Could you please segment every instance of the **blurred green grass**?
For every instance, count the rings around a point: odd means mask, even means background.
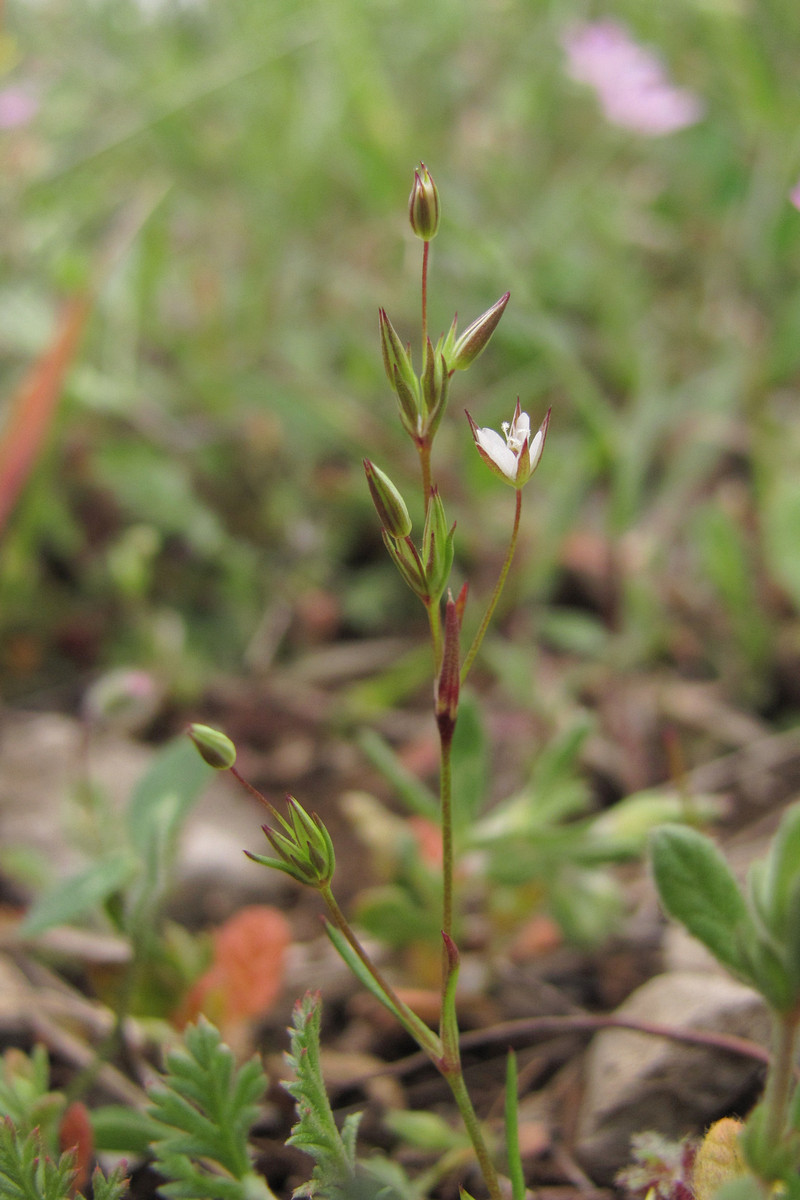
[[[450,515],[458,519],[458,571],[489,581],[508,537],[510,497],[477,461],[461,411],[466,405],[482,425],[507,419],[518,393],[536,422],[551,403],[555,412],[542,469],[525,493],[525,564],[505,610],[536,608],[535,631],[581,658],[613,653],[616,664],[660,664],[724,681],[741,701],[774,706],[780,664],[800,646],[800,432],[796,396],[800,350],[800,216],[787,197],[800,171],[800,10],[793,0],[676,0],[670,4],[503,1],[227,0],[143,11],[129,0],[6,0],[0,83],[24,83],[41,102],[31,125],[0,133],[0,404],[50,337],[59,299],[89,278],[114,226],[135,212],[138,232],[104,284],[45,454],[11,518],[0,561],[0,621],[6,694],[20,697],[122,661],[170,671],[170,686],[188,693],[219,671],[237,670],[265,613],[316,595],[336,597],[338,634],[392,633],[420,616],[383,557],[360,466],[367,454],[413,491],[415,456],[402,442],[376,336],[379,303],[408,339],[416,332],[419,248],[405,225],[412,166],[424,158],[441,189],[444,221],[433,248],[431,328],[471,319],[509,288],[513,298],[489,350],[467,378],[456,378],[435,461]],[[560,42],[571,21],[613,15],[661,53],[674,78],[703,97],[707,114],[696,126],[663,138],[644,138],[606,123],[590,91],[568,79]],[[608,553],[611,600],[575,600],[575,533]]]

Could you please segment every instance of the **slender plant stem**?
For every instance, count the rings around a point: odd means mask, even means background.
[[[454,866],[452,804],[452,734],[446,738],[441,738],[440,767],[440,792],[442,843],[443,858],[442,863],[442,931],[452,938],[453,913],[453,874]]]
[[[434,659],[435,674],[437,678],[442,664],[443,647],[440,606],[438,601],[432,600],[425,605],[428,616]]]
[[[425,435],[415,439],[421,465],[424,509],[426,514],[430,503],[432,483],[431,458],[432,441],[429,435]]]
[[[480,1125],[467,1090],[460,1064],[458,1063],[455,1070],[443,1072],[456,1102],[465,1127],[472,1143],[479,1165],[492,1200],[502,1200],[502,1194],[496,1170],[486,1145]]]
[[[421,276],[421,309],[422,343],[423,361],[424,363],[427,343],[428,332],[427,313],[427,286],[430,242],[426,240],[423,244],[423,252]]]
[[[461,683],[464,683],[477,655],[503,589],[515,553],[520,524],[522,492],[518,487],[516,491],[516,507],[513,528],[506,556],[493,592],[483,617],[479,628],[464,661],[461,672]]]
[[[240,785],[262,804],[269,809],[271,814],[273,811],[273,807],[265,796],[255,787],[241,775],[234,765],[229,768],[230,773],[237,781]]]
[[[764,1094],[765,1122],[764,1133],[766,1145],[772,1148],[778,1148],[786,1130],[788,1109],[793,1081],[795,1055],[800,1017],[800,1010],[787,1013],[773,1015],[773,1034],[772,1047]]]

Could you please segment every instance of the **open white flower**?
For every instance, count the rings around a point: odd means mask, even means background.
[[[518,399],[512,421],[502,423],[502,435],[490,428],[478,428],[468,413],[468,418],[478,452],[490,468],[501,478],[518,489],[525,484],[538,466],[544,447],[550,416],[550,409],[535,435],[531,438],[530,420],[528,414],[522,411]]]

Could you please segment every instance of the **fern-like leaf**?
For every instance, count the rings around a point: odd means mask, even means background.
[[[257,1057],[236,1070],[231,1049],[222,1043],[218,1031],[202,1017],[199,1023],[186,1031],[184,1049],[171,1053],[167,1059],[168,1073],[159,1087],[152,1092],[150,1113],[164,1132],[154,1141],[155,1168],[169,1181],[159,1188],[161,1195],[172,1200],[275,1200],[264,1180],[252,1171],[247,1137],[258,1111],[257,1103],[266,1088],[266,1079]]]
[[[119,1165],[106,1177],[98,1166],[93,1173],[92,1178],[93,1200],[121,1200],[127,1195],[128,1183],[123,1167]]]
[[[311,1179],[295,1191],[294,1196],[314,1197],[318,1200],[344,1200],[355,1193],[356,1166],[355,1143],[359,1114],[352,1114],[347,1120],[343,1134],[337,1128],[325,1087],[320,1060],[320,1034],[321,1004],[319,994],[309,992],[295,1005],[287,1060],[294,1073],[294,1079],[284,1084],[295,1100],[298,1119],[292,1130],[288,1143],[298,1146],[314,1159],[315,1165]]]
[[[57,1160],[50,1157],[44,1152],[38,1130],[34,1129],[25,1135],[19,1133],[10,1119],[6,1117],[0,1121],[0,1195],[5,1200],[66,1200],[70,1193],[70,1185],[74,1176],[74,1160],[71,1154],[61,1155]]]

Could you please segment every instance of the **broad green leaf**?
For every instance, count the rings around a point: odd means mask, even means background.
[[[122,852],[93,864],[80,873],[61,882],[41,896],[33,905],[19,927],[20,936],[33,937],[54,926],[66,924],[79,918],[94,910],[113,894],[124,890],[138,872],[137,863],[130,853]]]
[[[786,926],[800,874],[800,804],[794,804],[784,814],[771,846],[767,859],[762,895],[770,928],[774,936],[782,938],[786,931]]]
[[[664,908],[710,950],[718,960],[735,974],[749,982],[754,982],[749,967],[742,954],[740,938],[743,930],[750,932],[752,924],[743,895],[722,854],[708,838],[694,830],[684,827],[667,825],[656,831],[652,839],[652,859],[655,879]]]

